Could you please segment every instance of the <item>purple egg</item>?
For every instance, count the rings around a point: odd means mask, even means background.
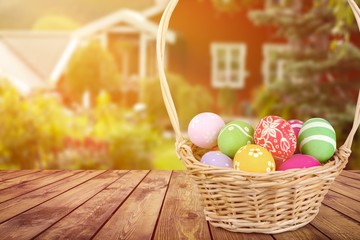
[[[213,166],[220,167],[229,168],[233,168],[233,163],[231,158],[230,158],[226,155],[220,152],[216,151],[210,151],[203,155],[200,162],[202,162],[201,163]]]
[[[283,170],[299,168],[308,168],[316,166],[321,166],[321,163],[315,158],[311,156],[303,154],[295,154],[289,159],[282,163],[280,167],[279,166],[279,170]]]

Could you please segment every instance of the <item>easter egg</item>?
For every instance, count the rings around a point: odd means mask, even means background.
[[[336,134],[334,129],[328,121],[324,119],[320,118],[313,118],[306,121],[303,125],[299,133],[298,141],[300,152],[304,154],[310,155],[314,157],[322,163],[326,162],[335,153],[336,149]]]
[[[232,158],[233,158],[236,152],[242,147],[248,144],[253,143],[253,135],[254,131],[253,127],[249,124],[243,121],[236,120],[227,124],[220,132],[218,136],[218,146],[221,152]]]
[[[292,156],[296,149],[296,139],[295,132],[287,121],[280,117],[276,116],[268,116],[263,118],[262,118],[255,128],[254,139],[255,144],[262,146],[270,152],[274,158],[276,162],[276,166],[279,167],[284,161]]]
[[[258,145],[250,144],[243,147],[237,151],[235,155],[233,164],[235,169],[250,172],[259,172],[263,173],[268,172],[275,171],[275,162],[271,153],[264,148]]]
[[[225,123],[222,118],[218,115],[214,113],[209,112],[205,112],[197,115],[190,121],[188,128],[188,135],[191,142],[197,146],[202,148],[211,149],[217,145],[217,137],[220,131],[225,125]]]
[[[279,168],[279,170],[284,170],[298,168],[307,168],[317,166],[321,166],[320,162],[315,158],[309,155],[301,154],[295,154],[289,159],[282,163],[282,164]]]
[[[298,137],[299,132],[302,126],[303,126],[303,122],[299,120],[289,120],[288,122],[293,129],[296,137]]]
[[[202,157],[200,162],[204,164],[220,167],[229,168],[233,168],[233,163],[231,158],[230,158],[226,155],[220,152],[216,151],[210,151],[205,154]]]
[[[295,120],[296,119],[292,120],[289,120],[288,122],[293,129],[296,137],[296,142],[299,134],[299,132],[303,124],[303,122],[299,120]],[[297,143],[296,151],[294,152],[299,152],[299,148]]]

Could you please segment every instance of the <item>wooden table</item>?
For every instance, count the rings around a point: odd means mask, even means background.
[[[312,223],[295,231],[276,235],[234,233],[210,226],[205,220],[195,187],[182,171],[85,171],[49,171],[23,170],[21,171],[0,171],[0,239],[131,239],[274,239],[360,239],[360,171],[345,171],[339,176],[326,197],[318,215]]]

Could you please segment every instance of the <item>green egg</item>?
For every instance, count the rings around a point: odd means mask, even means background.
[[[227,124],[220,132],[218,136],[218,146],[221,152],[232,158],[233,158],[237,151],[238,150],[245,145],[253,143],[253,137],[254,131],[253,127],[249,124],[243,121],[236,120]]]
[[[299,133],[298,142],[299,148],[301,153],[313,156],[319,161],[323,163],[330,159],[336,150],[336,134],[334,129],[329,122],[324,119],[320,118],[312,118],[305,122],[302,127]]]

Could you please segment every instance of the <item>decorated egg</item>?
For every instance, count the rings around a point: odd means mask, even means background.
[[[296,142],[298,137],[299,133],[299,132],[303,124],[303,122],[299,120],[289,120],[288,122],[293,129],[296,137]],[[297,143],[296,151],[294,152],[299,152],[299,148]]]
[[[233,158],[236,152],[242,147],[248,144],[253,143],[253,135],[254,131],[253,127],[249,124],[243,121],[236,120],[227,124],[220,132],[218,136],[218,146],[221,152],[232,158]]]
[[[299,133],[298,141],[300,152],[304,154],[310,155],[314,157],[319,161],[323,163],[330,159],[335,152],[336,148],[336,134],[334,129],[329,122],[324,119],[320,118],[313,118],[306,121],[303,125]]]
[[[299,120],[289,120],[288,122],[293,129],[296,137],[298,137],[299,132],[302,126],[303,126],[303,122]]]
[[[188,128],[188,136],[192,143],[199,147],[209,149],[214,148],[217,144],[217,137],[221,129],[225,126],[225,122],[223,120],[220,116],[214,113],[209,112],[205,112],[197,115],[190,121]]]
[[[296,149],[296,139],[295,132],[287,121],[280,117],[276,116],[269,116],[262,118],[255,128],[254,139],[255,144],[257,144],[263,147],[269,151],[275,159],[277,167],[281,165],[283,161],[284,161],[292,156]]]
[[[282,170],[284,170],[298,168],[307,168],[317,166],[321,166],[320,162],[315,158],[309,155],[301,154],[295,154],[289,159],[282,163],[282,165],[277,169]]]
[[[210,151],[205,154],[202,157],[200,162],[204,164],[220,167],[229,168],[233,168],[233,163],[231,158],[230,158],[226,155],[220,152],[216,151]]]
[[[235,169],[244,171],[253,172],[268,172],[275,171],[275,162],[271,153],[264,148],[258,145],[250,144],[243,147],[237,151],[235,155],[233,164]]]

